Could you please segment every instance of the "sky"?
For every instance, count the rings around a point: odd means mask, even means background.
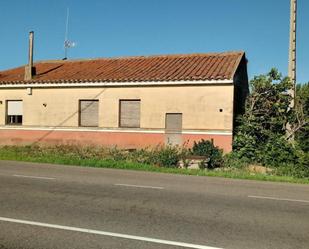
[[[28,34],[32,29],[35,33],[34,52],[34,60],[61,59],[65,56],[63,46],[65,33],[66,13],[69,7],[69,40],[76,42],[76,47],[69,49],[68,55],[69,59],[168,54],[203,53],[241,50],[245,51],[248,61],[248,71],[250,79],[257,75],[269,72],[271,68],[276,67],[285,76],[287,75],[288,61],[289,29],[289,8],[290,0],[0,0],[0,29],[1,33],[0,50],[0,71],[26,64],[28,51]],[[309,0],[298,0],[297,81],[300,83],[309,82]]]

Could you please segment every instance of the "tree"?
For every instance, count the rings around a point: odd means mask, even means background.
[[[296,114],[296,124],[294,129],[295,129],[296,140],[301,148],[304,152],[309,153],[309,81],[307,84],[299,85],[297,85],[297,91],[296,106],[297,110]]]
[[[291,95],[287,93],[291,86],[291,81],[287,78],[283,78],[276,69],[272,69],[267,75],[263,75],[257,76],[250,82],[251,92],[246,100],[245,113],[237,118],[233,147],[233,158],[240,159],[241,162],[250,163],[257,163],[268,167],[272,167],[276,169],[276,174],[283,175],[288,175],[298,177],[309,177],[309,125],[308,121],[309,105],[309,84],[301,85],[297,87],[297,95],[294,108],[290,108]],[[287,123],[292,128],[288,135],[286,131]],[[291,135],[296,138],[292,143],[289,137]]]
[[[291,86],[290,78],[283,78],[276,69],[272,69],[267,75],[256,76],[250,83],[251,88],[251,92],[246,101],[245,114],[237,118],[236,134],[233,145],[234,149],[240,157],[245,158],[252,162],[256,162],[264,164],[280,164],[280,162],[293,162],[296,158],[293,146],[288,144],[286,134],[286,125],[291,123],[294,130],[294,121],[296,116],[295,109],[290,109],[291,96],[287,93]],[[282,157],[278,156],[281,150],[285,150],[287,153],[282,153]],[[271,155],[270,150],[276,155],[274,159]]]

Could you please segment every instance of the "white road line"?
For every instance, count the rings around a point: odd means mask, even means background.
[[[155,189],[164,189],[164,187],[148,186],[139,185],[123,184],[113,184],[116,186],[132,187],[138,188],[142,188]]]
[[[50,180],[54,180],[57,178],[45,177],[32,176],[24,175],[13,175],[14,177],[29,178],[37,179]]]
[[[187,243],[157,239],[153,238],[137,236],[125,234],[115,233],[96,230],[82,228],[66,226],[59,225],[46,223],[37,222],[24,220],[15,219],[3,217],[0,217],[0,221],[15,223],[30,225],[35,226],[51,228],[65,230],[85,233],[92,234],[107,236],[122,238],[126,239],[142,241],[154,243],[161,244],[176,246],[188,248],[201,249],[223,249],[221,248],[211,247],[207,246]]]
[[[248,196],[249,198],[264,199],[275,200],[279,201],[283,201],[298,202],[309,203],[309,200],[299,200],[295,199],[279,198],[274,197],[260,196]]]

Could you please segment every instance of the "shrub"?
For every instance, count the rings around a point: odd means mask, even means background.
[[[178,167],[178,163],[182,157],[182,151],[179,147],[175,146],[171,146],[169,145],[167,146],[161,146],[154,149],[151,154],[151,162],[156,165],[170,168],[174,168]]]
[[[223,162],[223,151],[217,147],[213,145],[213,141],[210,141],[202,139],[202,140],[198,142],[194,142],[191,152],[194,155],[207,157],[207,159],[203,161],[200,165],[200,168],[205,168],[212,169],[217,168],[222,166]]]
[[[257,152],[257,161],[265,166],[279,167],[280,166],[284,164],[290,165],[294,164],[298,164],[299,158],[298,152],[296,148],[294,148],[292,144],[282,137],[278,137],[274,136],[263,146],[260,146]]]
[[[146,148],[147,149],[142,149],[131,151],[128,155],[127,160],[131,161],[132,162],[136,162],[144,164],[151,164],[152,162],[152,151]]]
[[[234,137],[233,146],[233,150],[237,152],[237,156],[235,153],[234,156],[241,158],[247,158],[251,160],[251,161],[255,161],[256,159],[256,151],[258,144],[258,143],[253,135],[245,131],[241,131],[237,133],[238,134]],[[251,127],[248,127],[248,129],[251,129]]]
[[[298,141],[300,147],[304,152],[309,153],[309,82],[305,84],[298,84],[296,90],[297,90],[296,99],[296,107],[298,107],[300,117],[303,117],[304,121],[303,123],[303,127],[298,130],[295,137],[296,141]]]
[[[236,152],[231,152],[231,153],[224,155],[223,160],[224,167],[233,168],[243,169],[244,168],[249,164],[248,160],[245,158],[241,158],[239,154]]]
[[[297,174],[294,175],[297,177],[304,177],[309,178],[309,152],[304,152],[300,157],[299,163],[298,164],[296,168],[297,168]]]
[[[309,172],[308,163],[307,165],[300,163],[296,163],[298,164],[283,164],[276,168],[275,173],[276,175],[281,176],[290,176],[300,178],[309,178]]]
[[[127,159],[127,156],[125,152],[121,150],[116,147],[115,147],[111,149],[110,148],[108,152],[110,159],[117,161],[123,161]]]

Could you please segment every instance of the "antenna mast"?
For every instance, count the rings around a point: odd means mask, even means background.
[[[65,34],[64,47],[64,59],[67,59],[68,53],[68,48],[72,48],[75,47],[76,44],[68,39],[69,27],[69,8],[67,8],[66,26]]]

